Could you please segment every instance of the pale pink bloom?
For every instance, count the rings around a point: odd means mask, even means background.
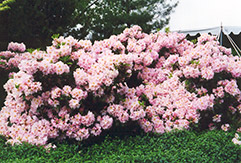
[[[146,114],[144,110],[142,109],[139,110],[131,112],[130,117],[133,121],[135,121],[145,117]]]
[[[71,108],[75,109],[79,107],[80,107],[79,100],[75,99],[71,99],[69,102],[70,109]]]
[[[51,92],[51,98],[54,99],[59,98],[61,96],[62,90],[60,88],[56,87],[54,87]]]
[[[219,114],[215,114],[217,115],[213,116],[213,122],[221,122],[221,115]]]
[[[160,107],[155,107],[155,112],[160,115],[163,115],[165,112],[165,108],[163,107],[158,106]]]
[[[66,123],[67,122],[61,119],[55,118],[56,119],[51,119],[51,123],[54,127],[63,131],[68,129],[69,125]]]
[[[206,34],[202,34],[198,39],[198,43],[201,44],[205,42],[216,40],[216,37],[215,36],[211,36],[211,35],[204,33]]]
[[[202,67],[201,72],[202,79],[203,78],[207,80],[209,80],[213,78],[214,77],[214,73],[212,69],[213,68],[207,67]]]
[[[37,72],[38,68],[38,62],[35,60],[22,60],[18,66],[20,70],[25,72],[29,74],[33,74]]]
[[[162,120],[157,116],[156,116],[152,118],[152,120],[154,127],[154,131],[157,133],[164,133],[165,132],[165,128],[163,120]]]
[[[238,87],[236,80],[230,80],[232,81],[228,81],[224,88],[225,91],[233,96],[239,95],[241,93]]]
[[[95,118],[94,114],[90,111],[89,110],[86,116],[82,116],[81,123],[86,126],[88,127],[94,123],[95,119]]]
[[[227,63],[225,59],[225,61],[221,61],[221,59],[216,59],[212,64],[212,68],[215,73],[218,73],[225,70],[227,67]]]
[[[185,119],[178,119],[180,120],[176,120],[174,123],[174,126],[173,127],[180,130],[187,129],[189,128],[189,122]]]
[[[59,105],[59,101],[57,100],[53,100],[49,98],[48,100],[48,104],[54,107],[57,107]]]
[[[187,56],[181,56],[183,57],[179,57],[178,60],[178,64],[183,67],[184,67],[189,64],[189,62],[193,59],[191,57]]]
[[[70,110],[65,106],[61,108],[58,114],[58,116],[62,117],[63,118],[69,116],[68,113]]]
[[[217,89],[213,89],[213,92],[216,97],[223,98],[224,96],[224,90],[222,86],[219,87],[215,88]]]
[[[51,74],[52,74],[54,70],[54,66],[52,62],[51,64],[51,61],[47,59],[44,59],[44,60],[39,63],[38,62],[38,67],[41,72],[43,72],[44,75]]]
[[[193,106],[200,110],[205,110],[209,108],[212,108],[214,104],[214,97],[213,95],[209,96],[210,95],[206,95],[204,96],[203,96],[199,98],[194,101],[193,102]]]
[[[79,131],[77,133],[77,135],[76,140],[80,141],[81,140],[87,139],[90,135],[88,129],[84,128],[83,128],[79,129]]]
[[[164,64],[165,67],[170,66],[171,66],[177,62],[179,57],[179,55],[177,54],[173,55],[170,55],[167,59]]]
[[[109,114],[114,116],[117,117],[121,116],[124,111],[123,109],[125,108],[121,105],[110,105],[107,109],[107,111]]]
[[[154,108],[155,107],[149,106],[147,107],[146,107],[145,111],[148,117],[152,117],[156,115],[157,114]]]
[[[47,109],[47,113],[48,117],[52,119],[54,117],[53,113],[51,109]]]
[[[80,100],[84,98],[85,94],[82,89],[76,88],[74,88],[70,93],[73,99],[74,98],[78,100]]]
[[[21,140],[17,139],[8,139],[5,144],[11,144],[13,146],[14,145],[18,145],[22,144]]]
[[[104,129],[108,129],[112,126],[113,120],[113,118],[112,118],[107,115],[106,115],[102,117],[100,121],[100,126]]]
[[[224,131],[228,131],[230,129],[230,125],[228,124],[223,124],[221,127],[222,130]]]
[[[109,103],[113,103],[115,99],[115,96],[111,94],[108,98],[107,96],[106,102]]]
[[[101,135],[99,134],[102,132],[100,124],[96,123],[95,125],[91,130],[91,134],[95,136]]]
[[[71,92],[72,88],[70,86],[66,85],[62,88],[62,94],[66,95],[64,96],[69,96]]]
[[[56,149],[58,147],[54,144],[50,143],[44,146],[44,148],[48,151],[46,152],[50,152],[51,149]]]
[[[200,76],[201,74],[198,68],[195,68],[191,66],[187,66],[183,69],[183,73],[186,78],[196,78]]]
[[[37,108],[43,105],[43,102],[41,97],[39,95],[37,98],[33,98],[31,102],[31,111],[34,113],[36,113]]]
[[[129,119],[129,113],[128,115],[127,111],[123,111],[125,112],[122,112],[122,114],[118,116],[119,121],[122,123],[126,123]]]
[[[141,119],[138,121],[142,129],[146,132],[151,132],[153,128],[153,124],[149,121],[143,118],[144,119]]]
[[[240,114],[241,112],[241,105],[240,103],[237,107],[237,108]]]
[[[229,106],[229,110],[230,109],[232,114],[233,114],[238,110],[232,106]]]
[[[26,46],[22,43],[21,44],[19,43],[10,42],[8,46],[8,50],[20,52],[24,52],[26,50]]]
[[[234,144],[241,145],[241,140],[237,139],[238,138],[233,138],[232,141]]]
[[[216,128],[216,126],[212,123],[211,123],[208,125],[210,131],[211,130],[215,130]]]
[[[88,75],[83,69],[77,68],[73,74],[75,79],[76,84],[79,85],[83,85],[87,84],[88,79]]]
[[[56,63],[55,63],[53,67],[54,68],[54,72],[59,75],[63,74],[64,73],[69,73],[70,69],[69,71],[69,66],[65,64],[61,61],[60,61]]]
[[[143,59],[143,64],[146,66],[152,65],[150,64],[153,62],[153,58],[149,55],[146,55]]]

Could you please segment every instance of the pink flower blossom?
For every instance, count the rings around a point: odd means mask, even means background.
[[[213,122],[221,122],[221,115],[217,114],[214,116],[213,117]]]
[[[223,124],[221,127],[222,130],[224,131],[228,131],[230,129],[230,125],[228,124]]]
[[[69,106],[74,109],[78,108],[79,106],[80,108],[79,100],[75,99],[71,99],[69,102]]]
[[[106,115],[102,117],[100,122],[100,126],[104,129],[108,129],[112,126],[113,120],[113,118],[112,118],[107,115]]]
[[[76,140],[80,141],[81,140],[87,139],[90,135],[88,129],[84,128],[82,128],[78,130]]]
[[[91,134],[95,136],[101,135],[99,134],[102,132],[100,124],[96,123],[98,124],[94,124],[96,125],[91,129]]]
[[[93,113],[89,111],[88,112],[86,116],[82,116],[81,123],[84,125],[88,127],[94,123],[95,119],[95,117]]]
[[[26,46],[22,43],[21,44],[12,42],[10,44],[9,42],[8,49],[9,50],[23,52],[26,50]]]
[[[241,93],[238,87],[236,80],[230,80],[232,81],[228,81],[224,88],[225,91],[230,94],[234,96],[239,95]]]

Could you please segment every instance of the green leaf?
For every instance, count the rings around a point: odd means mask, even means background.
[[[65,57],[60,57],[60,61],[64,62],[62,63],[68,63],[66,62],[70,63],[72,63],[67,61],[69,61],[71,56],[63,56]]]
[[[29,48],[28,47],[27,52],[31,53],[36,50],[39,51],[40,51],[40,48],[35,49],[31,48]]]
[[[170,28],[168,27],[166,28],[165,29],[165,33],[169,33],[170,32]]]
[[[0,61],[0,65],[5,65],[7,63]]]
[[[0,59],[6,59],[6,57],[4,56],[0,56]]]
[[[190,61],[191,64],[195,64],[198,65],[199,64],[199,60],[194,60]]]
[[[195,39],[191,40],[192,43],[196,44],[197,43],[197,39]]]
[[[55,39],[59,38],[60,34],[53,34],[51,38],[54,39]]]
[[[20,84],[16,84],[18,85],[15,84],[15,89],[16,87],[18,89],[20,86]]]
[[[28,47],[27,52],[31,53],[36,49],[30,48],[29,48]]]
[[[139,105],[141,106],[145,106],[145,105],[144,101],[138,101]]]

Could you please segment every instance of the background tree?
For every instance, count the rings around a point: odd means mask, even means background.
[[[42,48],[51,44],[51,36],[57,33],[61,35],[71,35],[78,39],[83,39],[87,36],[92,40],[99,40],[108,37],[113,34],[119,34],[127,27],[129,27],[135,24],[141,26],[144,32],[148,32],[162,28],[169,23],[170,14],[177,5],[177,0],[171,1],[173,0],[94,0],[70,0],[72,1],[64,0],[53,1],[45,0],[20,0],[10,5],[11,9],[0,13],[0,51],[6,49],[8,43],[12,41],[23,42],[27,45],[27,48]]]
[[[141,26],[144,32],[148,32],[162,28],[169,23],[170,14],[177,5],[177,1],[174,2],[165,0],[114,0],[116,1],[110,0],[101,0],[96,3],[94,10],[89,10],[89,12],[95,12],[91,14],[93,18],[92,19],[92,25],[90,26],[90,30],[92,34],[92,40],[97,40],[101,39],[106,38],[113,34],[118,34],[122,32],[126,27],[130,27],[132,25],[137,25]]]
[[[0,41],[3,44],[0,46],[0,50],[6,49],[8,42],[12,41],[23,42],[27,45],[28,48],[35,48],[44,47],[50,44],[52,35],[58,33],[62,35],[66,34],[74,25],[73,22],[77,22],[76,19],[81,22],[86,22],[86,18],[83,14],[81,21],[78,16],[83,13],[82,12],[88,5],[92,0],[70,0],[72,1],[64,0],[53,1],[45,0],[34,0],[36,1],[28,0],[20,0],[10,5],[11,9],[4,12],[5,13],[0,13]],[[84,26],[87,23],[83,23]]]

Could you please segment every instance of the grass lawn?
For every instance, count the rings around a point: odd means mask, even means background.
[[[234,136],[234,132],[212,131],[201,132],[187,131],[175,131],[177,132],[166,133],[159,136],[142,134],[135,136],[106,136],[102,138],[97,142],[90,142],[78,145],[65,142],[58,144],[56,149],[48,152],[42,148],[26,144],[13,147],[5,144],[5,140],[1,136],[0,143],[0,154],[1,162],[15,162],[19,163],[30,162],[86,162],[108,162],[112,163],[117,162],[209,162],[207,163],[213,162],[222,163],[226,162],[230,163],[241,162],[241,146],[235,145],[231,141]]]

